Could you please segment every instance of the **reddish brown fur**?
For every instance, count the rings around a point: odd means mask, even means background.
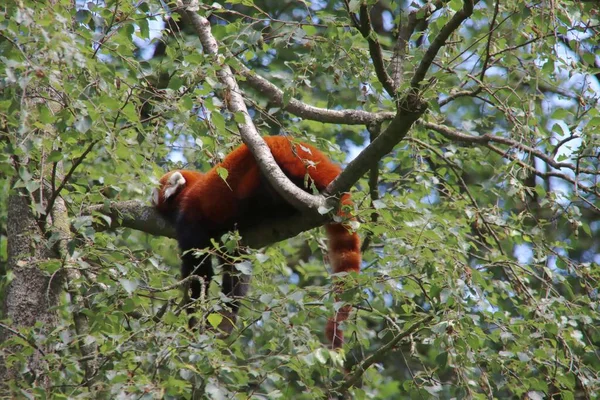
[[[161,187],[157,209],[164,215],[178,213],[186,223],[190,221],[201,222],[203,228],[213,231],[224,228],[233,229],[232,221],[238,222],[244,218],[243,211],[239,209],[244,201],[256,195],[261,188],[261,180],[259,168],[247,146],[243,145],[234,150],[219,164],[205,174],[183,170],[179,171],[187,181],[185,185],[171,202],[164,202],[164,188],[173,171],[160,178]],[[294,143],[284,137],[273,136],[264,138],[277,163],[290,179],[296,182],[303,182],[307,173],[319,192],[324,189],[341,173],[341,168],[330,161],[328,157],[312,146],[304,143]],[[326,226],[329,243],[329,259],[334,273],[345,272],[359,272],[361,260],[359,236],[340,223],[333,223]],[[343,344],[343,334],[337,325],[348,318],[351,306],[343,306],[328,322],[326,328],[326,335],[335,349]],[[225,182],[218,174],[219,167],[229,171]],[[342,205],[352,205],[349,195],[345,194],[342,198]],[[342,289],[336,284],[336,293]],[[338,215],[348,216],[341,210]]]

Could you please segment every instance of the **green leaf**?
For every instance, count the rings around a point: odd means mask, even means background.
[[[350,0],[349,4],[348,2],[348,7],[350,12],[354,13],[358,12],[361,4],[361,0]]]
[[[91,128],[92,124],[92,122],[90,118],[86,116],[79,116],[75,121],[74,126],[77,131],[81,133],[85,133]]]
[[[222,167],[218,167],[216,170],[216,171],[218,175],[222,180],[226,182],[229,175],[229,173],[227,169]]]
[[[436,363],[439,367],[439,368],[444,369],[447,367],[448,357],[448,352],[441,352],[441,353],[437,355],[435,359]]]
[[[136,290],[138,286],[138,282],[134,280],[130,280],[122,278],[118,280],[129,295],[130,295]]]
[[[234,112],[234,119],[236,123],[240,124],[244,124],[246,121],[244,114],[245,113],[240,112],[236,112],[235,114]]]
[[[19,169],[19,176],[22,181],[27,182],[31,180],[32,178],[31,174],[29,172],[24,166],[20,166]]]
[[[552,118],[554,119],[561,120],[561,121],[566,119],[570,114],[570,113],[567,109],[563,108],[557,108],[552,114]]]
[[[236,263],[235,266],[236,270],[240,272],[245,275],[249,275],[248,276],[252,275],[252,265],[249,261],[245,261],[240,263]]]
[[[463,1],[461,0],[451,0],[448,4],[449,8],[454,11],[456,12],[462,9],[463,7]]]
[[[223,315],[222,315],[218,313],[212,313],[208,315],[207,319],[209,323],[212,327],[213,329],[217,329],[223,320]]]
[[[293,97],[293,93],[292,90],[288,89],[284,89],[283,94],[282,103],[283,101],[283,107],[284,107],[288,106],[290,101]]]
[[[315,355],[315,359],[322,364],[326,364],[328,359],[329,359],[329,353],[326,349],[322,348],[318,349],[317,349],[314,354]]]
[[[48,156],[47,160],[50,162],[57,162],[63,159],[63,154],[62,152],[57,150],[53,150]]]

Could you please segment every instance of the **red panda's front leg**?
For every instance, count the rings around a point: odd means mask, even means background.
[[[181,278],[184,279],[192,275],[199,276],[201,280],[195,279],[190,281],[189,286],[189,291],[183,295],[186,305],[186,310],[188,314],[193,313],[196,308],[193,303],[199,300],[206,301],[200,297],[202,293],[206,294],[213,276],[213,271],[210,253],[198,254],[198,250],[206,248],[210,246],[210,241],[209,236],[199,227],[201,223],[193,223],[186,219],[184,215],[180,215],[176,225],[178,243],[182,253],[181,258],[182,262],[181,267]],[[191,329],[197,324],[194,318],[190,318],[189,325]]]
[[[241,302],[248,292],[251,276],[239,271],[235,263],[228,256],[219,257],[222,270],[222,284],[221,286],[222,292],[229,300],[225,306],[230,309],[227,311],[222,311],[223,320],[218,328],[229,334],[235,325]]]

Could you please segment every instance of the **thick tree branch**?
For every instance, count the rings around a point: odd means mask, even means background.
[[[132,201],[115,202],[111,202],[105,206],[104,204],[91,206],[84,210],[84,215],[89,215],[92,219],[92,227],[97,231],[111,230],[120,227],[124,227],[133,229],[160,236],[175,238],[175,229],[152,207],[138,200],[130,200]],[[93,218],[95,215],[101,215],[105,218]],[[105,220],[108,216],[109,221]]]
[[[223,56],[218,53],[218,44],[211,32],[210,22],[205,18],[197,14],[198,4],[197,0],[183,2],[186,7],[176,10],[189,20],[202,44],[204,52],[214,57],[214,62],[220,66],[216,73],[219,79],[227,89],[229,98],[227,104],[230,112],[243,116],[243,122],[238,122],[237,125],[243,141],[248,147],[254,156],[262,172],[278,193],[298,210],[305,211],[311,210],[316,211],[327,204],[322,196],[316,196],[309,194],[292,183],[282,171],[275,161],[268,146],[260,136],[247,110],[238,85],[230,67],[226,64]]]
[[[334,194],[346,192],[353,186],[355,182],[367,172],[373,164],[373,160],[378,160],[390,152],[406,135],[414,123],[425,112],[427,107],[423,100],[418,93],[411,91],[407,96],[400,101],[398,111],[395,117],[383,132],[359,154],[325,190],[325,194]]]
[[[423,101],[418,90],[421,81],[434,60],[435,56],[452,32],[454,32],[463,21],[471,15],[473,8],[473,0],[465,0],[463,9],[455,14],[442,29],[429,48],[412,81],[413,89],[399,102],[398,111],[390,124],[380,136],[362,151],[328,187],[324,194],[336,194],[347,192],[361,176],[366,173],[374,160],[379,159],[392,150],[394,146],[404,138],[412,125],[426,111],[426,105]],[[231,99],[229,103],[230,111],[241,113],[244,117],[244,123],[239,123],[238,127],[243,139],[255,156],[262,171],[285,199],[300,210],[315,209],[325,204],[322,197],[309,195],[292,184],[282,172],[273,159],[268,148],[257,132],[246,109],[244,102],[230,68],[217,58],[222,66],[218,73],[220,78],[229,90]],[[181,11],[191,22],[203,45],[206,53],[218,56],[218,45],[211,33],[209,21],[197,14],[189,7]],[[271,94],[280,95],[271,87],[261,82],[263,88],[268,88]],[[254,83],[258,81],[254,76]]]
[[[175,229],[156,212],[154,208],[135,199],[134,201],[112,202],[107,206],[101,205],[91,206],[83,212],[88,215],[100,214],[111,218],[108,225],[104,218],[94,219],[93,226],[96,231],[101,231],[123,227],[137,230],[159,236],[175,238]],[[241,244],[254,248],[260,248],[282,240],[296,236],[300,233],[322,225],[328,220],[328,216],[316,213],[308,215],[300,214],[292,217],[276,220],[266,220],[250,229],[241,230],[240,233],[242,237]]]
[[[372,167],[374,160],[378,160],[387,154],[405,137],[412,126],[426,110],[426,105],[417,89],[411,91],[399,102],[398,111],[386,129],[354,159],[324,192],[324,196],[346,192]],[[230,92],[230,111],[240,113],[244,116],[244,122],[237,124],[242,137],[257,159],[262,171],[276,187],[280,188],[283,181],[287,189],[281,195],[292,204],[304,210],[324,205],[324,197],[309,195],[297,187],[285,177],[273,159],[269,149],[259,135],[250,118],[236,82],[229,67],[220,60],[223,66],[218,75]],[[127,227],[158,235],[174,237],[174,230],[152,208],[136,201],[119,203],[111,203],[106,210],[104,205],[89,207],[89,213],[101,213],[110,217],[109,225],[95,224],[96,229],[114,228],[120,226]],[[240,232],[243,238],[242,244],[252,247],[261,247],[296,235],[301,232],[322,225],[328,218],[316,213],[309,213],[277,221],[266,221],[259,226]],[[347,116],[355,123],[376,123],[390,118],[392,113],[369,113],[362,111],[337,111],[312,108],[300,102],[290,102],[288,111],[292,111],[304,117],[314,113],[330,122],[342,123]],[[217,57],[218,45],[211,33],[209,21],[186,8],[186,10],[180,10],[191,22],[202,42],[206,52]],[[245,66],[238,64],[241,72],[251,85],[277,103],[283,103],[283,92],[266,80],[250,72]],[[455,20],[459,19],[455,16],[447,25],[454,27]],[[275,174],[281,174],[284,178],[279,178]],[[437,39],[442,41],[439,34]]]

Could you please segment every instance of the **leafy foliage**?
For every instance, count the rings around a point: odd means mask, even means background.
[[[342,299],[356,305],[356,313],[343,325],[349,341],[339,353],[325,348],[321,335],[327,316],[344,304],[333,298],[318,229],[235,259],[239,273],[252,273],[252,288],[231,337],[216,334],[225,300],[214,282],[198,312],[210,329],[190,331],[179,303],[178,258],[175,241],[129,229],[107,230],[112,218],[90,206],[146,197],[162,172],[180,166],[206,170],[239,144],[235,115],[227,111],[227,93],[219,79],[220,64],[202,53],[200,42],[187,21],[159,1],[86,3],[55,0],[52,7],[30,0],[6,4],[0,14],[0,267],[2,289],[13,279],[6,266],[8,195],[23,187],[30,196],[32,210],[45,222],[49,202],[38,195],[43,180],[65,200],[75,235],[68,245],[71,261],[46,260],[37,266],[50,277],[66,267],[82,272],[69,283],[86,300],[81,305],[65,294],[56,310],[60,323],[48,332],[43,326],[13,327],[5,315],[1,327],[17,331],[0,348],[19,345],[23,352],[5,354],[6,366],[19,365],[24,379],[9,382],[13,396],[140,398],[321,398],[342,395],[345,390],[355,399],[444,398],[597,398],[600,388],[598,279],[598,141],[600,80],[597,11],[593,2],[477,2],[471,15],[444,44],[421,86],[429,109],[395,150],[380,161],[375,184],[366,176],[355,185],[353,196],[366,247],[362,272]],[[406,26],[412,17],[423,19],[411,35],[397,80],[399,94],[408,92],[412,75],[439,34],[465,3],[457,0],[425,4],[384,2],[294,2],[270,0],[201,5],[199,13],[209,17],[226,64],[242,63],[283,91],[283,106],[238,76],[256,126],[263,134],[283,134],[315,144],[343,163],[370,141],[364,123],[332,124],[299,117],[285,108],[294,99],[329,110],[395,111],[395,102],[376,75],[369,39],[377,38],[387,67],[395,53],[399,21]],[[97,371],[87,381],[80,349],[84,343],[96,346]],[[27,366],[27,357],[42,352],[49,388]],[[369,7],[372,31],[365,37],[352,23],[363,7]],[[72,318],[77,311],[88,317],[89,332],[77,332]],[[240,241],[235,233],[223,239],[223,251]],[[402,334],[415,323],[419,326],[409,335]],[[58,241],[50,229],[47,241]],[[360,380],[350,382],[357,370]]]

